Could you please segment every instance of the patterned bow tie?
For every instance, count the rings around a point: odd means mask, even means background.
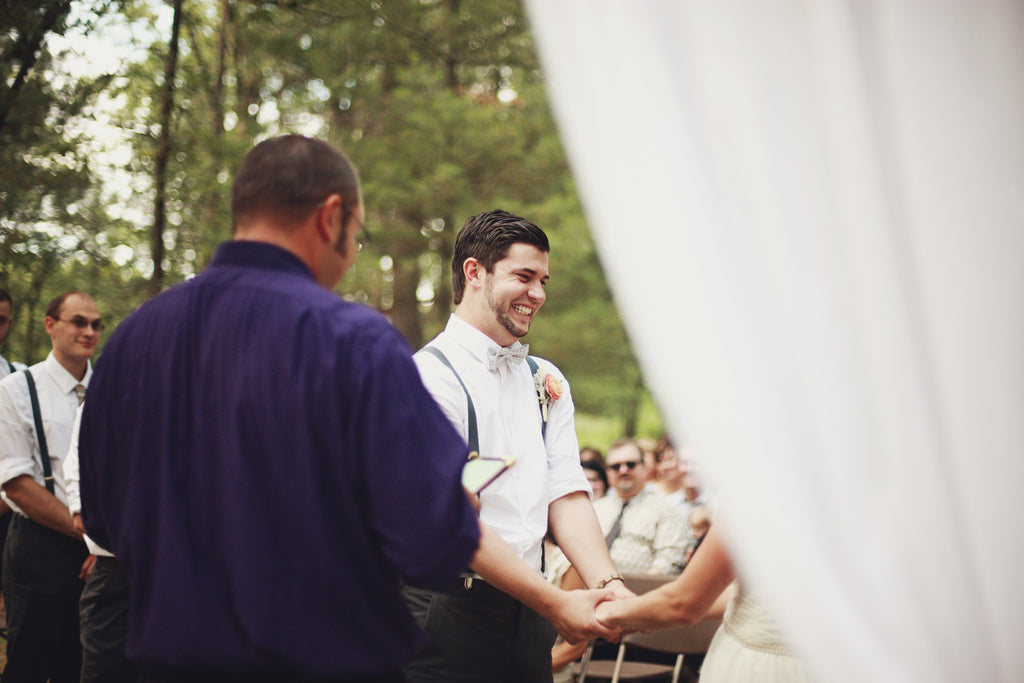
[[[529,345],[524,345],[517,341],[512,345],[508,347],[489,347],[487,350],[487,366],[489,371],[496,371],[500,363],[504,361],[508,363],[512,366],[522,362],[528,354]]]

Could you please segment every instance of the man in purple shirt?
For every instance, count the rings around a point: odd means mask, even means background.
[[[121,558],[132,586],[128,656],[142,664],[144,681],[401,681],[400,667],[425,640],[400,597],[400,583],[448,588],[471,560],[479,540],[479,521],[459,481],[467,447],[424,389],[405,341],[381,315],[330,292],[354,261],[364,213],[356,173],[344,156],[321,140],[284,135],[259,144],[244,158],[233,185],[234,241],[221,245],[207,271],[143,304],[110,338],[89,390],[80,433],[82,512],[88,535]]]

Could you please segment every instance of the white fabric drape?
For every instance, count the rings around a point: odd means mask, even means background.
[[[694,447],[722,501],[722,518],[741,572],[767,594],[785,629],[822,681],[1024,681],[1024,494],[1024,114],[1024,3],[986,1],[876,2],[865,0],[779,1],[528,0],[527,7],[559,126],[613,292],[645,373],[674,434]]]

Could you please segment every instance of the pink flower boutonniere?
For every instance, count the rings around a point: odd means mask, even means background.
[[[551,374],[542,374],[540,369],[534,375],[535,386],[541,406],[543,421],[546,423],[548,419],[548,406],[562,396],[564,391],[562,381]]]

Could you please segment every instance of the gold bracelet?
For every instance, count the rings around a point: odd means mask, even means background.
[[[614,572],[607,577],[603,579],[596,585],[596,589],[603,589],[610,583],[617,580],[621,581],[625,583],[623,578],[618,572]]]

